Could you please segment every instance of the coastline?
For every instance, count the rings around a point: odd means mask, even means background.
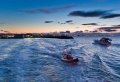
[[[120,36],[120,33],[86,33],[74,32],[72,33],[33,33],[19,34],[10,33],[8,34],[2,34],[1,32],[0,37],[0,39],[17,39],[32,38],[51,38],[66,39],[73,39],[73,37],[116,37]]]

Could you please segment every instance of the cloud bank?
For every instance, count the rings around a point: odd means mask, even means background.
[[[97,26],[99,24],[95,23],[87,23],[85,24],[81,24],[84,25],[90,25]]]
[[[54,21],[46,21],[43,23],[52,23]]]
[[[85,17],[97,17],[101,19],[105,19],[114,18],[120,17],[120,14],[118,13],[112,13],[113,10],[95,10],[93,11],[73,11],[68,14],[68,16],[72,16]]]
[[[120,26],[113,26],[109,27],[102,27],[97,29],[101,31],[111,32],[118,31],[116,30],[120,29]]]

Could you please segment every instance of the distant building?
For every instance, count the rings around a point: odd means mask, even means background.
[[[66,31],[66,33],[70,33],[70,31]]]

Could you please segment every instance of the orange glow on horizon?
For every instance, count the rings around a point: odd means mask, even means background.
[[[9,31],[11,33],[45,33],[54,32],[67,31],[73,32],[78,31],[83,31],[88,30],[89,33],[89,31],[93,31],[97,28],[100,28],[98,27],[86,27],[80,26],[79,28],[75,28],[77,27],[73,25],[69,26],[59,26],[55,25],[54,27],[50,26],[46,25],[48,26],[41,26],[43,27],[38,26],[34,27],[36,26],[27,26],[25,27],[21,26],[17,27],[19,26],[14,26],[10,27],[10,26],[4,29],[5,30]],[[120,29],[119,29],[114,33],[120,32]]]

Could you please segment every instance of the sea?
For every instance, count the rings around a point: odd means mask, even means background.
[[[94,40],[102,38],[100,37],[74,37],[74,39],[62,39],[42,38],[37,38],[17,39],[0,39],[0,82],[120,82],[120,37],[108,37],[112,39],[112,45],[108,46],[105,46],[97,44],[93,44]],[[66,49],[71,53],[74,58],[79,58],[79,60],[78,64],[74,65],[66,62],[61,61],[63,54],[64,49]]]

